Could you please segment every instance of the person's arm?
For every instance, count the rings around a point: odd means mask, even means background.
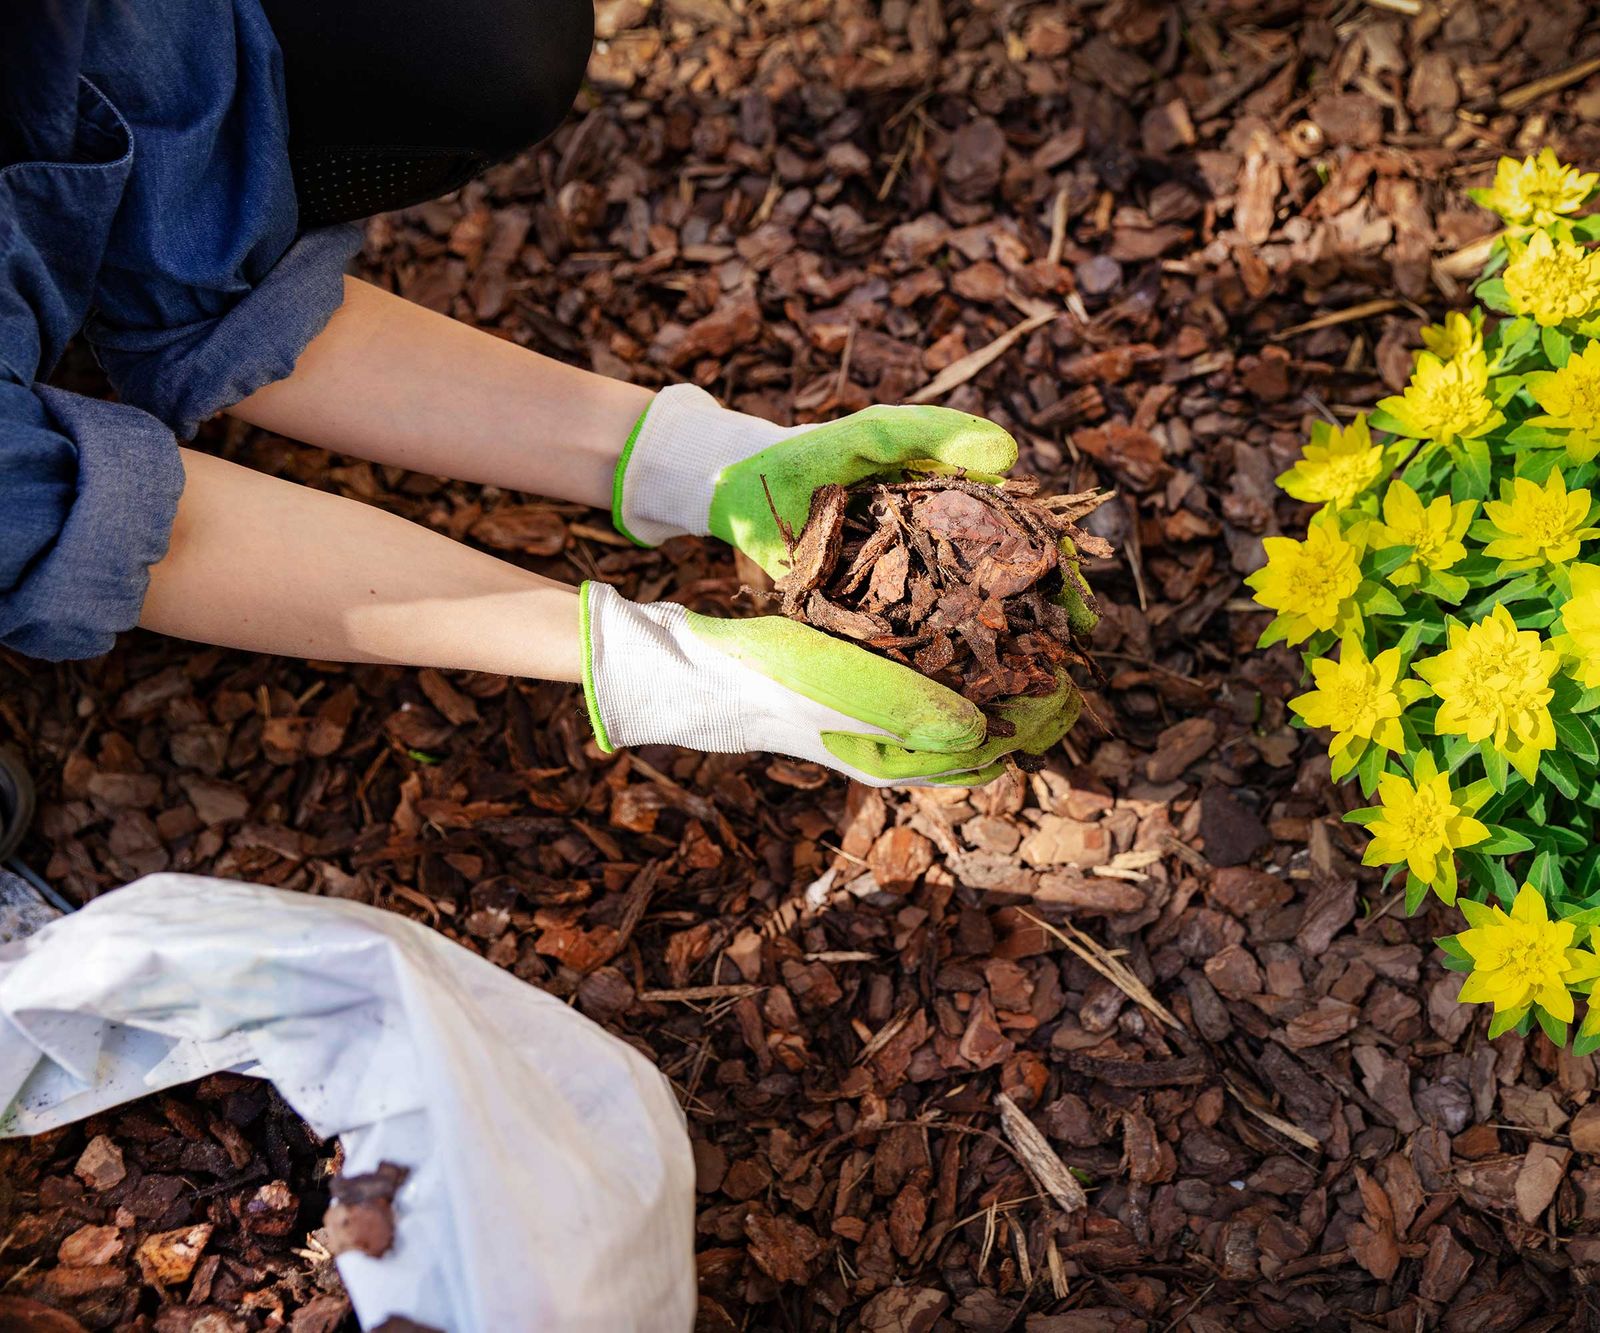
[[[456,668],[565,681],[581,679],[577,590],[516,567],[386,511],[184,450],[185,482],[167,556],[154,566],[139,623],[147,629],[208,643],[296,657]]]
[[[343,302],[321,333],[308,344],[289,377],[264,387],[229,409],[230,413],[272,432],[348,454],[429,474],[482,483],[609,508],[616,461],[635,424],[653,397],[652,391],[559,362],[348,277]]]

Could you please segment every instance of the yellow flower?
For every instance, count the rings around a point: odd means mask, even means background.
[[[1586,202],[1600,177],[1592,173],[1582,173],[1560,162],[1552,149],[1547,147],[1535,156],[1521,161],[1507,157],[1500,158],[1492,188],[1470,192],[1475,201],[1493,210],[1514,227],[1547,226],[1563,215],[1574,213]]]
[[[1400,775],[1387,772],[1380,776],[1377,789],[1382,808],[1367,828],[1371,838],[1363,856],[1363,865],[1404,864],[1424,884],[1439,887],[1446,902],[1454,899],[1454,851],[1488,839],[1488,828],[1469,814],[1459,795],[1451,789],[1447,774],[1439,772],[1431,753],[1424,751],[1416,765],[1415,783]]]
[[[1532,316],[1541,326],[1551,327],[1582,319],[1600,306],[1600,255],[1572,242],[1554,239],[1547,232],[1535,232],[1506,267],[1503,276],[1507,296],[1515,313]]]
[[[1575,928],[1571,922],[1550,920],[1544,897],[1530,884],[1523,884],[1508,915],[1502,908],[1463,899],[1459,905],[1470,926],[1454,938],[1474,964],[1457,997],[1466,1003],[1491,1003],[1496,1014],[1518,1012],[1535,1003],[1559,1021],[1570,1022],[1574,1016],[1574,1003],[1567,984],[1585,970],[1579,950],[1572,948]]]
[[[1552,468],[1543,487],[1524,476],[1501,482],[1501,499],[1484,503],[1484,515],[1493,528],[1493,536],[1484,549],[1486,555],[1502,560],[1502,570],[1533,568],[1542,563],[1563,564],[1576,557],[1583,541],[1600,533],[1600,529],[1585,526],[1591,506],[1590,491],[1581,488],[1568,493],[1561,472]]]
[[[1360,621],[1354,597],[1361,580],[1358,548],[1343,537],[1335,520],[1323,521],[1321,515],[1309,525],[1305,542],[1283,537],[1266,537],[1263,543],[1268,563],[1244,580],[1255,592],[1255,601],[1279,613],[1290,644],[1301,642],[1313,633],[1341,628]]]
[[[1527,424],[1574,433],[1567,443],[1568,455],[1577,463],[1587,462],[1600,452],[1600,342],[1590,342],[1582,351],[1571,356],[1566,366],[1552,372],[1533,372],[1526,377],[1529,391],[1545,414],[1531,417]]]
[[[1482,349],[1445,361],[1429,352],[1419,353],[1411,381],[1403,394],[1386,398],[1377,405],[1397,421],[1402,434],[1413,438],[1435,440],[1446,443],[1458,438],[1473,438],[1494,429],[1503,420],[1487,396],[1488,368]]]
[[[1414,553],[1410,560],[1389,574],[1389,581],[1397,587],[1411,586],[1419,581],[1424,570],[1442,573],[1466,557],[1466,549],[1461,539],[1470,524],[1476,509],[1476,501],[1468,500],[1452,503],[1448,496],[1435,497],[1425,508],[1415,490],[1398,478],[1387,488],[1382,505],[1383,522],[1370,525],[1367,546],[1377,549],[1398,546],[1413,546]]]
[[[1334,731],[1328,754],[1334,759],[1333,778],[1338,781],[1352,769],[1370,742],[1395,753],[1404,749],[1404,735],[1399,721],[1404,705],[1396,684],[1400,667],[1400,649],[1390,648],[1369,661],[1359,639],[1348,635],[1342,643],[1339,661],[1319,657],[1310,664],[1316,688],[1292,700],[1289,706],[1311,726]]]
[[[1574,663],[1573,675],[1584,688],[1600,687],[1600,566],[1589,564],[1575,564],[1570,567],[1571,596],[1561,609],[1561,624],[1565,634],[1555,643]]]
[[[1553,693],[1549,683],[1560,662],[1560,654],[1534,631],[1519,630],[1507,609],[1499,604],[1490,615],[1469,628],[1450,622],[1446,650],[1416,665],[1415,670],[1442,700],[1434,723],[1440,735],[1460,734],[1473,744],[1490,744],[1531,783],[1537,774],[1540,753],[1555,746],[1554,725],[1548,709]]]
[[[1482,332],[1473,319],[1460,312],[1448,312],[1442,324],[1425,326],[1420,332],[1425,349],[1441,360],[1447,362],[1459,356],[1469,356],[1483,351]]]
[[[1349,427],[1343,428],[1322,422],[1313,423],[1311,441],[1304,446],[1302,459],[1277,478],[1277,485],[1293,498],[1312,503],[1331,504],[1336,508],[1346,508],[1375,483],[1383,469],[1383,449],[1372,442],[1366,418],[1359,415]]]

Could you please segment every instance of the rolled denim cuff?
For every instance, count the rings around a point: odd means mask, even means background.
[[[148,414],[130,405],[92,399],[47,386],[34,386],[56,429],[75,446],[77,457],[76,493],[58,537],[32,566],[19,586],[0,596],[0,642],[35,657],[58,660],[97,656],[111,649],[116,634],[136,625],[148,587],[150,567],[165,555],[185,476],[173,432]]]
[[[306,345],[321,332],[344,299],[343,272],[363,240],[360,227],[350,224],[308,232],[296,240],[259,283],[221,315],[175,329],[119,330],[96,325],[90,334],[101,362],[123,399],[168,424],[180,439],[192,438],[200,423],[267,385],[289,376]]]

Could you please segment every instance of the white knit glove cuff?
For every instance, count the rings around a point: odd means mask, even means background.
[[[678,534],[709,534],[708,518],[715,485],[723,469],[763,450],[779,440],[809,427],[780,427],[761,418],[724,408],[708,393],[694,385],[673,385],[659,392],[647,410],[617,465],[613,498],[613,517],[620,531],[642,545],[654,546]]]
[[[685,607],[670,603],[643,605],[630,601],[605,584],[584,583],[581,599],[585,697],[602,749],[649,744],[672,744],[710,753],[772,752],[810,760],[874,785],[890,785],[842,763],[821,743],[824,730],[891,736],[882,730],[787,688],[698,638],[689,627]]]

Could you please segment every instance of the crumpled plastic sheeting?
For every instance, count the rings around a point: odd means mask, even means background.
[[[557,1001],[413,921],[362,905],[194,876],[157,873],[104,896],[0,953],[0,1136],[36,1134],[143,1095],[225,1069],[267,1078],[319,1135],[342,1135],[348,1174],[368,1172],[387,1159],[412,1172],[395,1198],[397,1241],[382,1258],[347,1252],[337,1262],[360,1321],[369,1327],[396,1313],[450,1332],[675,1333],[694,1323],[693,1164],[683,1117],[663,1076],[640,1054]]]

